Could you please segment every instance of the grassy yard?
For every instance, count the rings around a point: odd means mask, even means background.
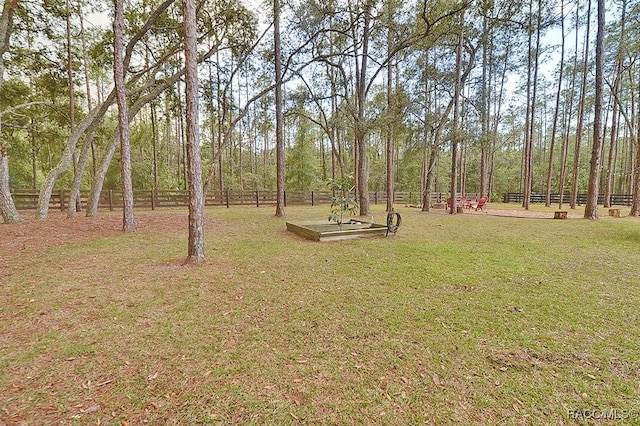
[[[595,221],[504,217],[475,213],[452,216],[400,207],[403,222],[397,236],[326,243],[309,242],[285,231],[285,220],[273,218],[273,208],[236,207],[207,209],[206,265],[182,266],[186,253],[186,210],[138,212],[141,225],[137,233],[121,234],[119,213],[96,218],[59,219],[68,225],[83,224],[86,238],[74,242],[0,252],[0,424],[114,424],[118,425],[269,424],[437,424],[514,424],[531,425],[604,423],[587,417],[617,416],[616,424],[640,424],[640,220],[628,217]],[[328,206],[287,208],[287,220],[326,219]],[[115,232],[95,231],[92,226],[107,221]],[[374,206],[375,221],[384,222],[383,206]],[[2,225],[0,238],[4,238],[9,225]]]

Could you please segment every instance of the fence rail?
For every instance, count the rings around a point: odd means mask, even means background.
[[[205,206],[224,206],[228,207],[234,205],[259,206],[270,206],[276,204],[276,191],[225,190],[219,191],[209,191],[205,198]],[[188,190],[134,190],[134,205],[138,208],[144,208],[151,209],[173,207],[188,206]],[[285,205],[330,205],[333,195],[332,191],[285,191]],[[17,210],[27,210],[36,208],[39,195],[39,190],[14,190],[12,194]],[[122,208],[122,192],[118,190],[106,190],[101,193],[99,204],[99,209],[113,210]],[[50,209],[66,210],[70,192],[69,190],[57,190],[52,193],[49,205]],[[421,196],[420,192],[396,191],[393,196],[396,204],[413,204],[417,205],[421,203]],[[610,205],[620,205],[631,206],[633,198],[632,194],[612,194],[610,198]],[[369,195],[370,203],[377,204],[386,203],[387,199],[386,191],[372,191]],[[524,198],[523,193],[508,193],[503,196],[503,203],[522,203]],[[432,193],[431,204],[442,202],[448,198],[448,193]],[[546,194],[533,193],[530,198],[530,203],[545,203]],[[87,202],[89,191],[81,191],[79,199],[84,207]],[[577,194],[577,204],[586,204],[587,194]],[[551,194],[551,204],[557,204],[560,200],[560,194]],[[565,194],[562,202],[569,203],[570,195]],[[598,199],[599,204],[604,204],[604,196],[600,195]],[[466,194],[468,198],[475,194]]]
[[[610,205],[616,205],[629,206],[632,204],[633,196],[632,194],[612,194],[610,197]],[[504,195],[503,200],[506,203],[522,203],[524,199],[524,195],[521,193],[508,193]],[[533,193],[530,197],[530,203],[544,203],[546,199],[546,194]],[[587,200],[587,193],[577,194],[576,200],[577,204],[586,204]],[[551,194],[550,201],[552,204],[556,204],[560,202],[560,194]],[[570,193],[565,193],[563,196],[563,203],[569,203],[571,198]],[[605,199],[603,194],[598,196],[598,204],[604,204]]]
[[[257,207],[275,205],[277,195],[276,191],[220,190],[207,193],[205,199],[205,206],[219,206],[244,205]],[[169,207],[188,206],[188,190],[133,190],[135,207],[152,209]],[[330,191],[285,191],[285,205],[330,205],[334,194]],[[36,209],[40,191],[34,190],[13,190],[12,195],[17,209],[22,210]],[[105,190],[101,194],[98,206],[102,209],[110,210],[121,209],[123,205],[121,190]],[[70,193],[69,189],[55,190],[51,195],[49,205],[50,209],[66,210]],[[417,192],[395,191],[394,196],[395,203],[402,204],[421,204],[421,194]],[[386,203],[387,199],[386,192],[374,192],[369,193],[371,203],[376,204]],[[446,193],[432,193],[432,202],[440,202],[446,199]],[[81,191],[79,199],[84,207],[87,203],[89,191]]]

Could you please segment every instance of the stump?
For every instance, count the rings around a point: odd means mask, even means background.
[[[554,214],[554,219],[567,219],[567,211],[556,211]]]
[[[620,218],[620,209],[609,209],[608,212],[610,217]]]
[[[464,213],[464,207],[462,206],[456,206],[456,212],[459,213]]]

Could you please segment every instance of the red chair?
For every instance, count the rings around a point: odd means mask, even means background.
[[[470,209],[472,205],[478,204],[477,203],[477,196],[473,195],[475,196],[472,196],[471,200],[465,203],[465,207],[468,209]]]
[[[488,200],[488,197],[484,196],[485,197],[481,197],[479,201],[477,203],[473,204],[470,205],[470,209],[474,209],[476,211],[480,210],[486,212],[486,208],[485,206]]]
[[[467,200],[466,196],[463,195],[460,200],[457,204],[458,207],[465,207],[469,204]]]

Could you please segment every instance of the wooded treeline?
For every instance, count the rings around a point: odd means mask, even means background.
[[[428,201],[431,191],[473,192],[498,198],[505,192],[570,193],[563,202],[575,207],[576,195],[592,188],[595,175],[597,193],[640,193],[640,65],[640,2],[628,0],[608,1],[605,24],[604,2],[557,0],[400,1],[392,0],[295,0],[246,5],[238,0],[196,1],[199,89],[199,130],[204,190],[275,190],[277,186],[276,115],[276,73],[274,47],[280,52],[283,114],[284,186],[287,190],[324,190],[328,181],[352,177],[362,214],[368,214],[368,191],[401,190],[421,193]],[[97,25],[98,16],[113,17],[114,5],[109,2],[4,0],[0,24],[0,132],[0,202],[5,223],[12,220],[9,189],[40,189],[39,217],[46,217],[50,192],[57,188],[92,189],[86,214],[95,215],[100,191],[122,188],[120,141],[114,84],[114,33],[111,25]],[[130,129],[131,182],[134,189],[188,189],[188,172],[184,34],[181,4],[172,0],[146,2],[132,1],[124,3],[123,65]],[[280,16],[274,33],[274,9]],[[639,213],[637,196],[632,212]]]

